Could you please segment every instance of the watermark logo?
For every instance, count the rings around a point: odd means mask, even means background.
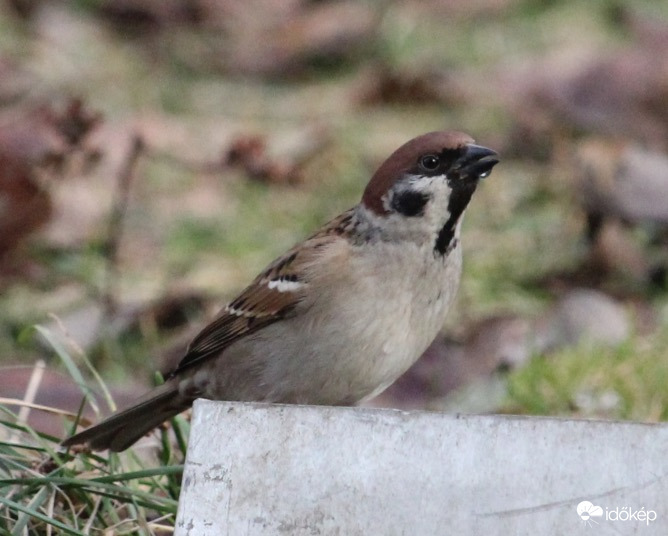
[[[600,523],[593,518],[603,517],[603,510],[601,506],[596,506],[592,503],[588,501],[581,501],[577,506],[577,512],[583,522],[589,526],[593,526],[591,525]]]
[[[644,523],[648,525],[657,519],[657,513],[653,510],[647,510],[643,507],[636,509],[629,507],[604,508],[596,505],[589,501],[582,501],[577,505],[576,510],[578,515],[584,524],[590,527],[603,521],[618,522],[637,522]]]

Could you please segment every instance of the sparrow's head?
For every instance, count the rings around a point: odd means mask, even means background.
[[[420,229],[428,233],[438,233],[434,249],[442,254],[446,253],[455,235],[455,229],[478,184],[479,180],[488,176],[498,162],[497,153],[490,149],[474,144],[472,138],[460,132],[439,131],[425,134],[411,140],[399,148],[378,168],[366,188],[362,198],[362,205],[375,216],[383,218],[388,224],[394,220],[401,228],[409,230],[415,234]]]

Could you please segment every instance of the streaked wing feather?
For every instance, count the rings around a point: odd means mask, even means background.
[[[172,377],[212,356],[218,355],[226,348],[241,338],[294,314],[295,308],[305,298],[309,282],[305,278],[305,267],[309,266],[319,254],[323,247],[335,240],[341,240],[351,224],[353,213],[352,209],[334,219],[304,242],[296,246],[270,264],[258,277],[209,324],[194,338],[181,362],[168,376]]]
[[[185,355],[175,370],[170,373],[169,377],[177,376],[186,369],[201,362],[211,356],[219,355],[223,350],[241,338],[291,315],[296,307],[305,297],[308,284],[304,279],[304,267],[312,261],[322,246],[328,242],[330,233],[324,229],[274,261],[234,300],[222,310],[218,317],[205,327],[192,341]],[[270,287],[271,282],[278,286]]]

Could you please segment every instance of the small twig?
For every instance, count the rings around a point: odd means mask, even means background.
[[[41,359],[36,362],[29,380],[23,400],[24,403],[20,407],[17,418],[17,424],[22,425],[27,423],[31,407],[35,407],[34,402],[39,386],[41,383],[46,365],[44,360]],[[12,442],[18,440],[18,431],[15,431],[10,439]]]
[[[92,526],[95,520],[100,506],[103,500],[103,496],[98,496],[95,500],[93,508],[89,517],[86,523],[83,528],[83,534],[90,534]]]
[[[54,515],[56,494],[54,490],[50,490],[51,492],[48,503],[47,510],[47,515],[52,519]],[[51,524],[47,524],[47,536],[51,536],[53,532],[52,531],[53,528]]]
[[[106,258],[106,279],[102,295],[103,313],[103,320],[104,324],[112,318],[117,310],[117,295],[119,275],[119,251],[122,235],[124,221],[127,211],[130,189],[136,165],[140,156],[144,150],[145,144],[139,135],[135,134],[129,151],[121,168],[118,175],[115,197],[110,216],[107,238],[104,250]]]
[[[0,397],[0,404],[7,405],[18,406],[22,409],[25,408],[38,410],[55,415],[73,419],[77,418],[79,415],[75,413],[65,410],[32,402],[21,399],[6,397]],[[17,423],[19,422],[17,416]]]

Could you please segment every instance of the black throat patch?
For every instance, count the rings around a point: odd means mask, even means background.
[[[392,208],[397,212],[405,216],[410,217],[420,216],[424,214],[424,209],[431,197],[429,194],[408,189],[396,192],[395,192],[392,198],[391,203]]]
[[[434,251],[442,256],[446,255],[456,244],[454,237],[456,225],[470,201],[473,194],[477,186],[477,181],[472,181],[465,184],[458,184],[453,190],[448,205],[449,218],[441,229],[435,242]]]

